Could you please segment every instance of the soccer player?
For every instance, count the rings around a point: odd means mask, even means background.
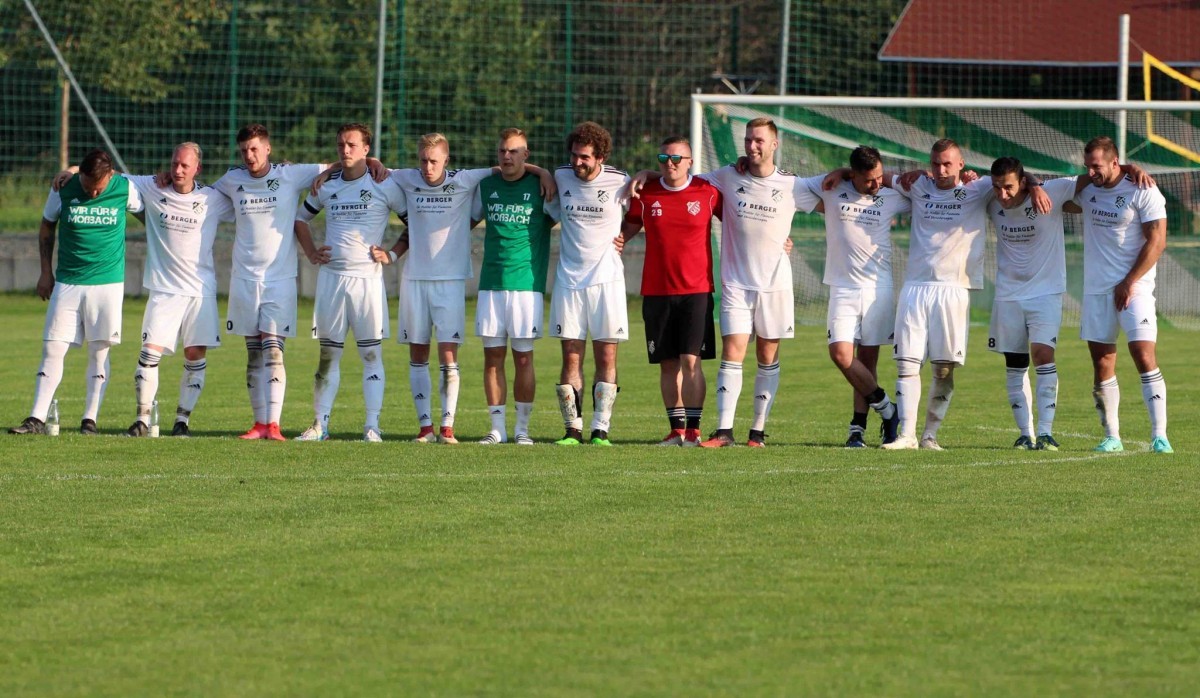
[[[613,405],[617,395],[617,346],[628,338],[627,302],[623,263],[615,244],[620,235],[621,222],[629,202],[629,177],[625,172],[604,164],[611,152],[611,134],[600,125],[589,121],[578,124],[566,138],[571,164],[557,168],[554,173],[559,194],[558,207],[552,207],[551,215],[561,222],[560,254],[551,306],[552,335],[562,340],[562,368],[556,392],[566,432],[557,445],[570,446],[583,443],[582,420],[583,363],[588,335],[592,336],[594,365],[593,414],[589,443],[608,447]]]
[[[372,139],[370,128],[360,123],[347,123],[339,128],[336,141],[341,170],[331,174],[315,194],[308,195],[295,218],[296,236],[310,261],[319,265],[313,320],[313,334],[320,344],[320,359],[314,378],[314,423],[295,440],[322,441],[329,439],[329,420],[340,383],[340,365],[347,330],[353,330],[363,369],[362,385],[366,411],[363,441],[382,442],[379,424],[386,378],[381,352],[382,340],[390,336],[387,301],[381,267],[395,260],[387,252],[377,255],[392,211],[405,214],[405,197],[392,178],[377,184],[368,173],[367,158]],[[313,246],[309,223],[323,208],[326,212],[325,244],[320,248]]]
[[[500,132],[497,150],[500,172],[489,176],[480,183],[472,219],[485,219],[486,227],[475,323],[475,330],[484,346],[484,391],[492,427],[479,443],[489,445],[507,442],[507,380],[505,372],[506,354],[511,342],[515,372],[513,390],[516,405],[515,444],[533,445],[529,430],[536,384],[533,363],[534,343],[541,335],[551,227],[555,224],[548,212],[553,208],[543,200],[539,178],[525,169],[529,153],[526,132],[517,128],[507,128]]]
[[[648,182],[632,202],[622,227],[622,244],[635,237],[644,226],[646,233],[646,248],[641,290],[649,362],[660,366],[660,387],[671,431],[658,445],[692,447],[700,445],[700,426],[707,385],[700,361],[715,358],[715,342],[711,234],[711,219],[721,214],[721,194],[710,182],[689,176],[692,154],[688,139],[674,135],[661,142],[658,158],[661,177]]]
[[[869,407],[881,415],[881,443],[895,441],[899,420],[896,407],[878,384],[877,367],[880,345],[891,344],[894,334],[895,308],[892,277],[891,225],[895,215],[911,211],[910,201],[893,189],[882,187],[884,172],[879,151],[869,146],[858,146],[849,156],[849,177],[830,189],[823,189],[824,174],[803,180],[809,191],[822,198],[818,209],[825,214],[826,242],[826,262],[823,282],[830,288],[827,322],[829,356],[854,389],[854,407],[846,447],[863,447]]]
[[[264,125],[254,124],[241,128],[236,138],[244,166],[231,168],[213,187],[231,199],[235,213],[236,229],[226,328],[228,332],[245,337],[247,352],[247,387],[254,416],[254,425],[239,438],[284,441],[279,426],[286,386],[284,359],[285,338],[295,336],[297,291],[296,278],[298,272],[294,226],[296,203],[325,167],[317,164],[304,165],[271,163],[269,133]]]
[[[124,288],[126,211],[140,212],[144,207],[140,196],[124,177],[115,176],[111,156],[99,148],[86,153],[79,170],[59,191],[50,191],[39,230],[40,277],[36,289],[40,298],[49,300],[43,338],[43,355],[35,383],[35,396],[30,416],[9,432],[17,434],[44,434],[46,414],[62,377],[64,358],[70,346],[88,345],[86,399],[79,430],[84,435],[98,434],[96,421],[110,371],[109,352],[112,345],[120,344]],[[56,233],[61,237],[56,270],[52,265]]]
[[[1084,227],[1084,294],[1080,337],[1088,342],[1094,369],[1093,398],[1106,435],[1095,451],[1112,452],[1124,450],[1119,431],[1119,389],[1115,370],[1117,333],[1124,329],[1130,354],[1141,377],[1143,399],[1149,414],[1153,453],[1173,453],[1167,434],[1166,386],[1156,359],[1157,320],[1154,294],[1157,263],[1166,246],[1166,212],[1164,195],[1155,187],[1140,189],[1121,170],[1115,145],[1110,138],[1102,136],[1091,139],[1085,146],[1085,164],[1090,184],[1076,196],[1075,202],[1082,211]]]

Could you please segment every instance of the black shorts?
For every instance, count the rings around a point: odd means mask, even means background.
[[[651,364],[660,364],[663,360],[678,359],[682,354],[696,355],[702,359],[714,359],[716,355],[714,320],[714,301],[711,293],[661,296],[647,296],[643,298],[642,312],[646,337],[648,358]]]

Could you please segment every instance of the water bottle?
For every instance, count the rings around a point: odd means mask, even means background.
[[[152,404],[150,414],[149,433],[149,437],[156,438],[160,436],[159,423],[159,412],[157,399]]]
[[[53,399],[49,408],[45,424],[47,436],[59,436],[60,428],[58,401]]]

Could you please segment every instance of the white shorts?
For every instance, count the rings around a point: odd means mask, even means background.
[[[917,284],[904,286],[900,293],[896,314],[895,335],[895,358],[964,364],[967,351],[969,316],[969,291],[965,288],[954,286]]]
[[[145,309],[142,326],[142,343],[161,346],[165,355],[174,354],[177,342],[182,342],[183,347],[220,347],[220,324],[217,299],[213,297],[184,296],[151,290]]]
[[[794,295],[791,289],[772,291],[759,291],[723,285],[720,312],[721,336],[753,334],[766,339],[781,339],[794,337]]]
[[[831,286],[827,317],[827,331],[828,343],[843,342],[871,346],[891,345],[894,335],[895,313],[894,294],[890,286],[856,288]]]
[[[586,340],[590,332],[593,341],[622,342],[628,340],[629,330],[625,281],[620,279],[579,289],[567,289],[556,286],[552,295],[551,310],[552,336],[567,340]]]
[[[76,285],[56,282],[48,305],[43,337],[45,341],[64,341],[79,347],[85,342],[104,341],[119,345],[121,340],[122,308],[124,293],[124,282],[98,285]]]
[[[385,288],[382,277],[368,278],[347,276],[329,272],[322,268],[318,272],[312,329],[313,338],[344,342],[348,330],[352,330],[356,340],[378,340],[390,337],[389,314]]]
[[[491,338],[536,339],[542,336],[544,306],[543,293],[531,291],[482,290],[478,294],[475,323],[475,332],[477,336]]]
[[[398,342],[402,344],[413,344],[430,345],[435,330],[438,343],[451,343],[462,344],[465,340],[465,280],[423,280],[403,278],[399,294],[398,323]]]
[[[526,353],[533,352],[535,345],[535,340],[527,338],[517,338],[497,337],[482,336],[480,338],[484,349],[501,348],[507,347],[511,340],[511,347],[513,352]]]
[[[297,290],[295,278],[261,281],[236,278],[230,280],[226,327],[227,332],[236,335],[253,337],[264,333],[284,337],[296,337],[297,317]]]
[[[1082,305],[1080,338],[1087,341],[1109,344],[1115,344],[1118,337],[1118,330],[1124,330],[1128,341],[1145,341],[1156,342],[1157,332],[1156,303],[1152,292],[1135,290],[1135,294],[1131,299],[1129,307],[1122,311],[1116,310],[1112,292],[1101,294],[1085,294]]]
[[[1031,298],[1005,301],[996,300],[993,304],[989,333],[988,349],[995,352],[1025,354],[1030,353],[1029,344],[1034,343],[1056,347],[1062,319],[1062,294],[1050,294]]]

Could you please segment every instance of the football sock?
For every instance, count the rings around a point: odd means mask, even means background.
[[[1006,383],[1007,395],[1015,423],[1021,435],[1032,437],[1033,419],[1031,408],[1031,389],[1027,368],[1021,368],[1007,367],[1006,372]]]
[[[518,401],[516,404],[516,421],[514,433],[528,435],[529,433],[529,426],[533,410],[533,402],[522,402]]]
[[[149,426],[151,408],[159,386],[159,367],[163,353],[143,346],[140,351],[137,367],[134,374],[134,380],[137,421]]]
[[[51,403],[63,376],[64,359],[70,345],[64,341],[51,340],[43,342],[43,350],[42,361],[35,380],[35,393],[33,406],[30,415],[44,422]]]
[[[582,431],[581,401],[582,402],[581,392],[569,384],[556,384],[556,394],[565,428],[571,430]]]
[[[459,394],[460,378],[458,364],[445,364],[440,367],[441,377],[439,388],[443,410],[441,426],[446,427],[453,427]]]
[[[266,423],[276,423],[280,421],[286,390],[286,372],[284,364],[284,337],[275,336],[263,340],[263,373],[266,386],[266,398],[267,418]]]
[[[92,341],[87,343],[88,356],[85,407],[82,419],[90,419],[95,421],[106,391],[110,366],[109,356],[111,345],[108,341]]]
[[[681,430],[686,428],[686,413],[685,408],[681,407],[666,408],[670,429],[675,430]]]
[[[1035,367],[1037,383],[1036,387],[1038,434],[1052,434],[1053,424],[1055,416],[1058,390],[1058,375],[1054,362]]]
[[[742,387],[743,376],[742,365],[735,362],[721,361],[717,376],[717,392],[718,430],[731,430],[733,427],[737,403]]]
[[[363,366],[363,392],[365,408],[365,418],[364,427],[372,427],[378,429],[380,415],[383,404],[386,381],[386,375],[381,352],[382,340],[362,340],[357,343],[360,356]]]
[[[692,429],[699,430],[702,418],[703,407],[685,407],[685,429]]]
[[[885,392],[882,387],[878,387],[875,391],[866,397],[869,405],[878,414],[884,419],[890,419],[895,412],[896,408]],[[863,425],[865,430],[865,419]]]
[[[184,370],[181,377],[179,399],[176,415],[176,422],[181,421],[185,423],[190,423],[190,417],[195,408],[204,386],[206,375],[206,359],[202,359],[195,361],[185,361],[183,365]]]
[[[934,364],[932,368],[933,377],[931,383],[931,390],[927,400],[927,408],[924,435],[935,439],[948,410],[954,392],[954,364]]]
[[[897,359],[897,370],[898,374],[895,393],[896,407],[899,413],[900,422],[899,435],[915,438],[916,432],[917,417],[922,389],[920,375],[921,362],[908,359]]]
[[[1100,424],[1105,430],[1105,435],[1119,440],[1120,436],[1119,412],[1120,394],[1117,378],[1113,377],[1094,386],[1093,393],[1096,409],[1100,419]]]
[[[502,436],[507,436],[507,404],[501,405],[494,405],[488,407],[491,425],[491,430]]]
[[[255,423],[265,424],[267,420],[266,397],[265,387],[263,379],[263,349],[261,340],[257,338],[246,338],[247,358],[246,383]]]
[[[865,433],[868,417],[868,413],[864,412],[855,412],[853,414],[849,429],[850,433]]]
[[[597,382],[593,389],[593,417],[590,429],[603,431],[607,433],[610,429],[613,406],[618,392],[618,387],[615,383]]]
[[[1143,398],[1149,414],[1152,439],[1156,437],[1166,437],[1167,427],[1167,389],[1160,370],[1156,368],[1148,372],[1140,374],[1141,378]]]
[[[340,363],[344,350],[344,343],[321,338],[318,367],[314,375],[313,385],[314,403],[314,419],[327,431],[331,413],[340,384]]]
[[[421,427],[432,426],[431,405],[432,382],[429,370],[428,363],[410,362],[410,389],[419,424]]]
[[[756,373],[754,391],[754,407],[751,431],[763,431],[778,389],[780,380],[779,374],[780,370],[779,362],[759,366]]]

